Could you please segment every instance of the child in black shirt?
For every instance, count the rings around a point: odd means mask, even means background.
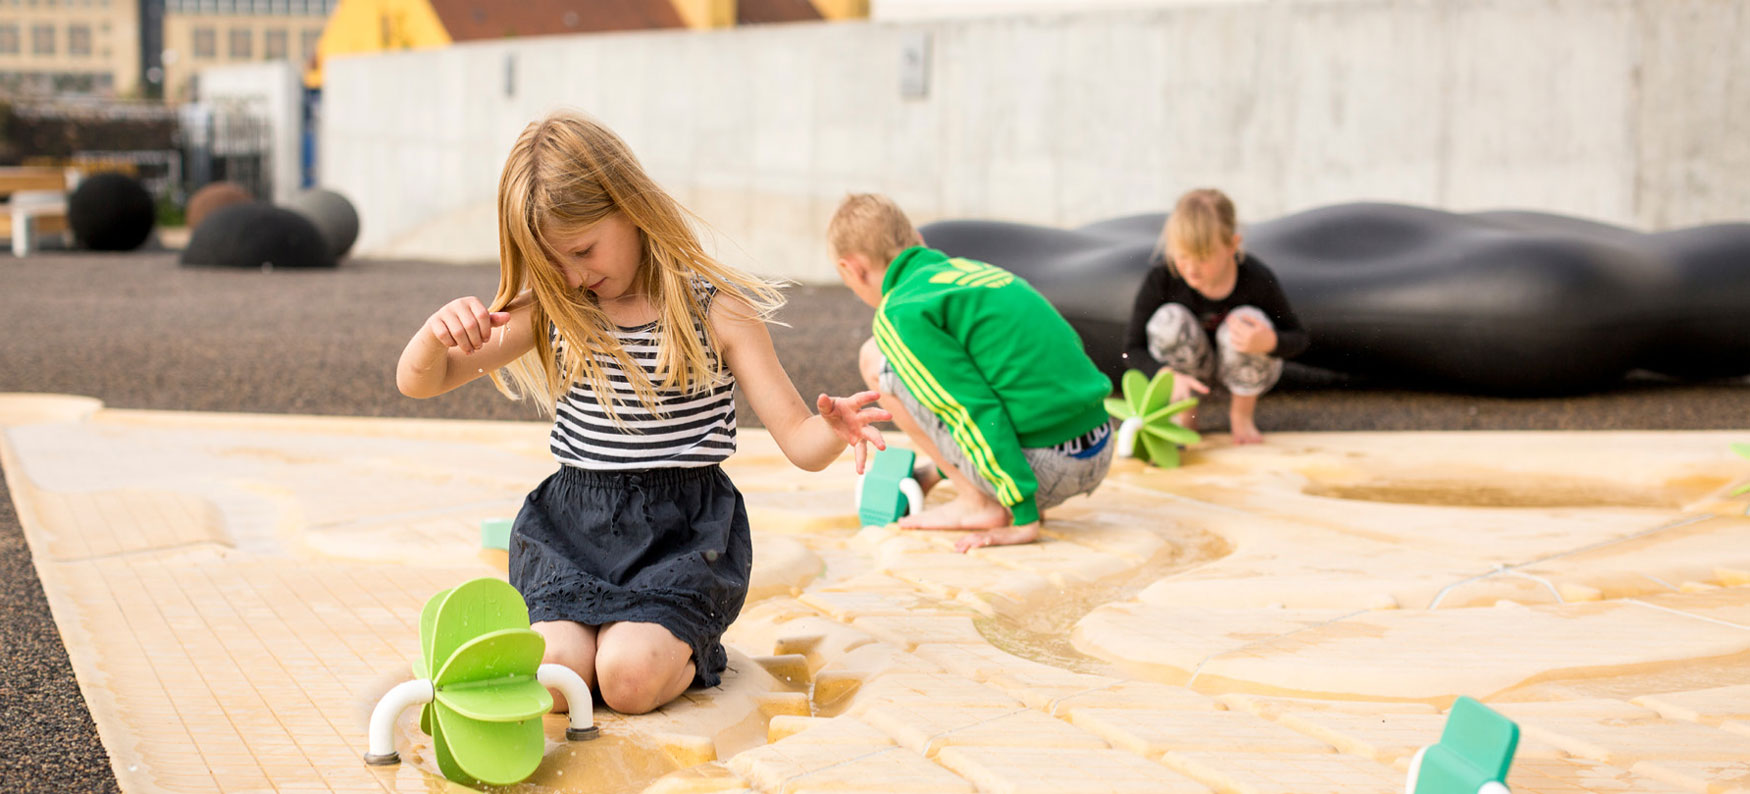
[[[1231,393],[1230,420],[1234,443],[1249,444],[1263,441],[1254,419],[1257,398],[1277,383],[1285,360],[1298,355],[1308,347],[1309,336],[1294,313],[1271,271],[1259,260],[1242,251],[1232,201],[1217,189],[1198,189],[1181,196],[1163,229],[1159,250],[1165,254],[1158,267],[1152,268],[1138,291],[1128,329],[1125,356],[1129,366],[1152,374],[1162,368],[1175,371],[1174,401],[1194,392],[1208,394],[1206,382],[1216,377]]]

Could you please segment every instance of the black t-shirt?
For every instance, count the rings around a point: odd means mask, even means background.
[[[1311,339],[1294,313],[1273,274],[1262,262],[1248,254],[1238,263],[1235,287],[1227,297],[1217,300],[1208,299],[1170,271],[1160,262],[1150,269],[1138,291],[1126,335],[1125,354],[1130,367],[1140,369],[1152,361],[1151,373],[1162,365],[1148,354],[1146,323],[1159,308],[1168,303],[1178,303],[1187,307],[1211,337],[1232,309],[1245,305],[1255,306],[1270,318],[1278,337],[1277,346],[1269,355],[1285,359],[1293,358],[1306,350]]]

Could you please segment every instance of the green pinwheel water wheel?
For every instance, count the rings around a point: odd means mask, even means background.
[[[1201,435],[1176,423],[1174,417],[1198,404],[1194,397],[1171,402],[1174,376],[1172,371],[1163,369],[1151,379],[1138,370],[1126,371],[1121,381],[1122,398],[1108,398],[1105,403],[1109,414],[1121,420],[1117,436],[1117,455],[1125,457],[1135,456],[1162,468],[1174,468],[1180,464],[1180,446],[1200,442]]]
[[[545,640],[530,627],[526,605],[518,592],[502,580],[482,577],[441,592],[426,602],[420,621],[421,657],[412,662],[415,679],[397,686],[380,701],[372,715],[370,750],[365,761],[373,765],[398,763],[400,757],[394,749],[393,724],[405,707],[422,704],[420,727],[431,736],[440,770],[448,780],[467,785],[511,785],[526,779],[539,765],[545,748],[541,717],[554,706],[548,686],[561,690],[571,705],[567,740],[594,738],[592,703],[587,687],[576,673],[560,665],[541,664]]]

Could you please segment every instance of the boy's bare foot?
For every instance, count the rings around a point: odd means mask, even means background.
[[[1234,443],[1238,445],[1256,444],[1263,442],[1263,436],[1251,418],[1230,417],[1232,435]]]
[[[1011,520],[1008,510],[999,503],[980,494],[970,498],[964,495],[958,496],[953,500],[925,510],[915,515],[903,517],[898,522],[901,529],[944,530],[978,530],[993,529],[1008,524]]]
[[[913,477],[919,484],[922,493],[926,495],[937,485],[941,483],[944,478],[934,463],[926,460],[914,465]]]
[[[964,553],[976,548],[995,545],[1012,545],[1030,543],[1037,539],[1040,525],[1036,522],[1024,525],[1002,527],[968,535],[961,538],[955,544],[956,551]]]

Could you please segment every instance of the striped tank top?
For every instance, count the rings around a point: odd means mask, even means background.
[[[597,359],[617,397],[615,409],[623,427],[614,423],[588,382],[573,385],[557,403],[549,447],[560,464],[591,470],[626,470],[700,467],[718,464],[736,450],[735,381],[726,371],[722,383],[693,393],[657,388],[657,414],[644,407],[616,360],[604,354]],[[655,382],[660,329],[657,321],[637,328],[615,328],[613,333],[630,358]],[[698,287],[702,307],[708,312],[715,289],[707,285]],[[564,362],[565,343],[550,326],[556,355]],[[696,320],[693,330],[705,342],[704,328]],[[707,353],[716,361],[716,352],[707,348]]]

